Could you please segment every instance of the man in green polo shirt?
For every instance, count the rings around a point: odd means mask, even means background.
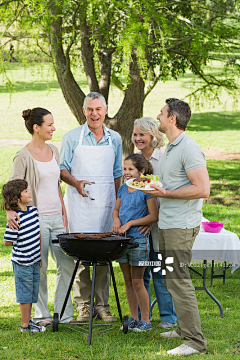
[[[208,172],[204,153],[195,141],[186,135],[185,130],[191,116],[191,111],[188,104],[177,99],[167,99],[165,105],[158,116],[160,123],[159,130],[166,135],[169,141],[165,151],[161,167],[163,187],[152,186],[157,190],[150,191],[152,195],[160,198],[159,225],[159,246],[163,259],[172,260],[173,264],[163,264],[164,279],[166,287],[173,299],[177,315],[178,329],[169,332],[161,333],[161,337],[170,338],[180,337],[185,341],[181,346],[167,352],[172,355],[188,355],[206,352],[207,341],[202,335],[199,313],[195,293],[195,289],[192,284],[188,269],[191,259],[191,250],[196,237],[199,231],[202,217],[202,199],[209,196],[210,188]]]

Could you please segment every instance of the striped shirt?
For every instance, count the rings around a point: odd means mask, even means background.
[[[7,224],[6,229],[4,236],[4,240],[13,242],[12,261],[20,265],[29,266],[35,263],[39,263],[41,261],[40,244],[40,232],[39,217],[37,208],[32,206],[27,206],[27,211],[18,210],[17,212],[20,218],[20,221],[16,220],[19,225],[19,230],[11,230]]]

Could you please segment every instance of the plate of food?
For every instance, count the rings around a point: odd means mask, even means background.
[[[155,175],[145,175],[138,178],[133,178],[126,181],[126,185],[132,188],[139,190],[155,190],[155,188],[153,188],[149,185],[155,185],[161,187],[162,185],[162,184],[159,179],[159,176]]]

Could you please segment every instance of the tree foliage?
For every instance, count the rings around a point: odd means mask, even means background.
[[[131,135],[134,120],[142,115],[144,101],[158,81],[165,81],[170,78],[177,79],[188,70],[195,74],[197,80],[201,79],[200,85],[193,87],[190,95],[197,103],[207,99],[218,98],[224,89],[231,96],[237,96],[239,89],[238,79],[240,70],[239,62],[236,54],[240,54],[239,21],[240,8],[238,0],[126,0],[41,0],[2,0],[0,7],[0,15],[2,32],[1,49],[2,53],[10,41],[18,41],[33,49],[38,49],[53,63],[61,89],[68,105],[79,122],[83,124],[84,118],[81,108],[85,94],[74,78],[74,68],[80,68],[86,75],[89,91],[99,91],[108,101],[110,82],[114,83],[123,93],[123,101],[115,116],[106,120],[108,126],[120,132],[123,138],[125,152],[132,152]],[[212,62],[217,63],[217,71],[211,66]]]

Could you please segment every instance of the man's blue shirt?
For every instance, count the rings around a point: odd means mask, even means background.
[[[83,138],[82,145],[89,146],[104,146],[109,145],[109,135],[106,129],[105,125],[103,125],[104,135],[102,139],[97,144],[94,134],[90,130],[86,121],[85,124],[67,132],[63,137],[60,152],[60,170],[65,169],[71,173],[71,166],[74,152],[79,143],[80,134],[83,127],[84,127],[84,134]],[[120,134],[115,131],[108,129],[111,135],[113,149],[115,154],[115,160],[114,164],[113,173],[114,179],[122,176],[122,142]]]

